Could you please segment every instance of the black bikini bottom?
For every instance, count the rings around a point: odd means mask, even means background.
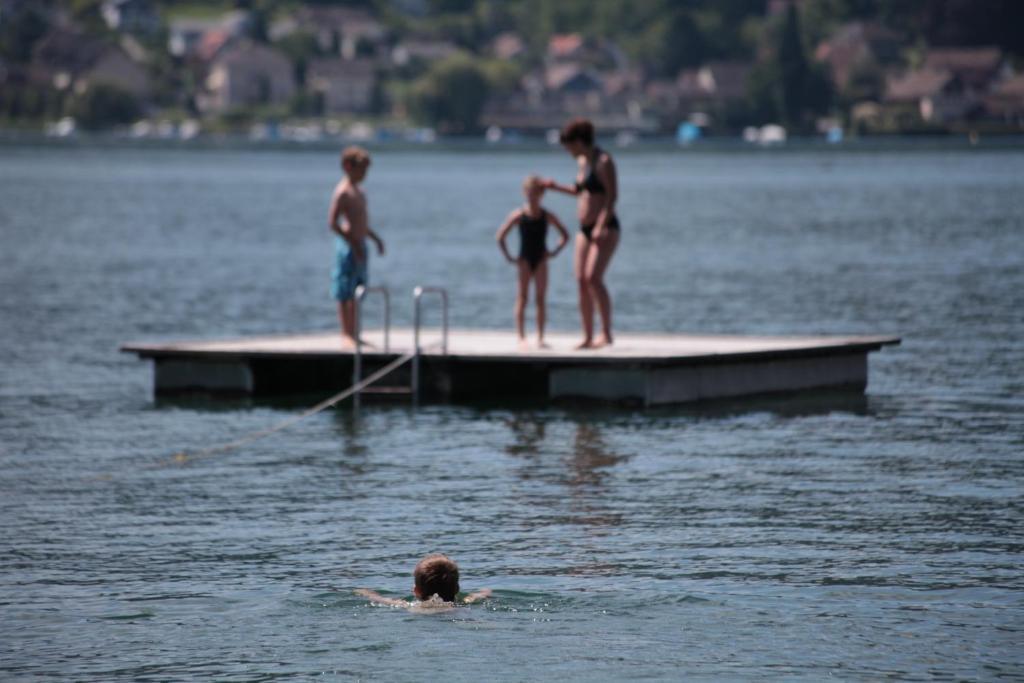
[[[590,241],[592,233],[597,223],[591,223],[589,224],[581,224],[580,229],[581,232],[588,241]],[[613,215],[606,223],[606,227],[611,230],[620,231],[620,224],[617,216]]]

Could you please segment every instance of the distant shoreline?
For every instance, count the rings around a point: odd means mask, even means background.
[[[335,151],[349,144],[360,144],[377,151],[448,151],[510,153],[555,151],[557,147],[540,138],[523,137],[514,141],[488,142],[479,136],[443,137],[431,142],[418,142],[400,139],[388,140],[352,140],[337,138],[309,141],[281,140],[254,140],[244,135],[207,135],[187,140],[131,137],[116,132],[80,133],[66,137],[50,136],[40,132],[0,129],[0,147],[106,148],[117,149],[218,150],[287,151]],[[996,150],[1017,151],[1024,150],[1024,135],[998,135],[982,136],[973,142],[967,135],[946,134],[936,135],[871,136],[848,138],[838,143],[830,143],[820,136],[789,138],[785,143],[764,145],[746,142],[739,138],[713,137],[682,145],[669,136],[639,138],[627,145],[617,145],[613,139],[604,144],[626,154],[633,152],[695,153],[706,152],[803,152],[812,151],[831,152]]]

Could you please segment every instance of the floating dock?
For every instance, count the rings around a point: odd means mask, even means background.
[[[894,336],[751,336],[676,334],[619,334],[613,346],[592,350],[573,350],[579,334],[551,333],[546,348],[520,348],[513,332],[453,328],[449,334],[446,354],[442,349],[440,329],[420,332],[419,391],[420,399],[465,401],[522,398],[547,400],[578,398],[652,405],[829,389],[864,391],[868,381],[868,354],[902,341]],[[155,393],[206,392],[263,396],[315,392],[335,392],[352,384],[356,353],[342,348],[338,331],[224,340],[124,344],[120,350],[153,360]],[[362,337],[372,345],[361,353],[362,377],[414,350],[412,329],[398,329],[390,331],[390,344],[385,354],[383,332],[367,330]],[[407,364],[381,381],[381,392],[408,393],[410,369]]]

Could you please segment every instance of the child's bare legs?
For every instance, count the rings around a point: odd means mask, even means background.
[[[514,309],[516,328],[520,346],[524,345],[526,337],[525,330],[525,310],[528,300],[529,284],[531,273],[527,262],[523,259],[517,260],[517,294]]]
[[[585,279],[592,297],[598,308],[602,324],[602,335],[593,346],[598,347],[613,344],[612,330],[612,306],[610,296],[604,282],[604,275],[619,242],[619,232],[615,230],[607,230],[600,242],[595,241],[590,246],[586,262]]]
[[[539,347],[545,348],[544,336],[546,317],[546,291],[548,276],[548,265],[546,257],[538,264],[534,274],[534,287],[537,312],[537,338]]]
[[[357,342],[355,338],[355,303],[353,298],[348,300],[338,302],[338,314],[342,332],[342,346],[348,348],[354,348]]]
[[[590,241],[581,234],[577,234],[574,252],[574,273],[577,280],[579,303],[583,335],[583,339],[576,349],[590,348],[592,344],[593,328],[593,304],[591,292],[587,280],[587,263],[591,245]]]

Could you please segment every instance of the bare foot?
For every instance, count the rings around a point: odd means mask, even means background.
[[[356,348],[357,344],[356,340],[353,337],[343,334],[341,338],[341,345],[342,349],[347,350],[353,350]]]
[[[518,340],[517,346],[520,351],[526,351],[529,347],[528,342],[525,337],[520,337]]]
[[[540,349],[548,349],[551,347],[541,338],[537,340],[537,348]]]
[[[591,338],[586,338],[574,347],[575,350],[584,350],[593,348],[593,342]]]
[[[599,348],[612,345],[613,341],[611,337],[605,335],[601,335],[594,344],[592,348]]]

